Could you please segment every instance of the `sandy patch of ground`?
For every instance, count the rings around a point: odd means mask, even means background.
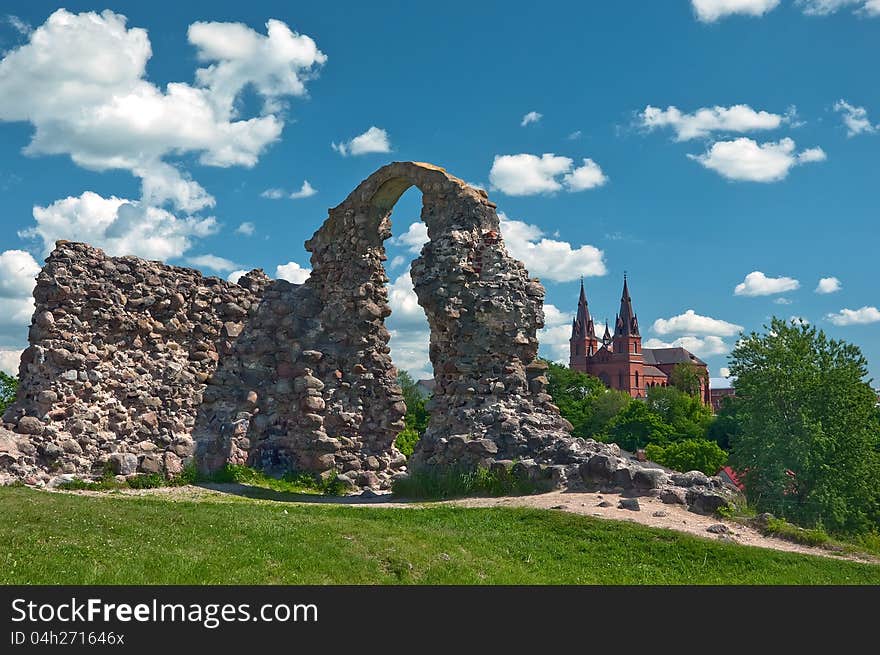
[[[319,504],[390,508],[422,508],[440,504],[446,504],[464,507],[522,507],[570,512],[599,518],[626,521],[654,527],[673,530],[715,540],[721,539],[733,541],[739,544],[783,551],[868,562],[880,564],[880,560],[866,555],[859,555],[803,545],[764,535],[755,529],[730,520],[699,515],[688,511],[685,506],[664,504],[658,498],[647,496],[638,497],[640,511],[618,508],[622,495],[610,493],[556,491],[535,495],[492,498],[468,498],[436,502],[410,501],[381,494],[368,499],[359,496],[335,497],[285,494],[238,484],[208,484],[208,485],[115,490],[110,492],[80,491],[61,492],[85,495],[99,495],[152,496],[171,501],[232,501],[246,499],[250,502],[271,503]],[[720,535],[709,532],[708,528],[719,524],[727,526],[729,533]],[[611,504],[606,507],[599,506],[603,501]]]

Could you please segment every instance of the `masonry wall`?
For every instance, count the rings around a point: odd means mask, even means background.
[[[106,466],[119,475],[137,472],[177,474],[195,452],[193,434],[208,385],[222,357],[231,352],[250,315],[255,312],[268,278],[257,270],[236,284],[203,276],[196,271],[128,257],[113,258],[86,244],[59,241],[38,277],[35,291],[36,311],[20,366],[21,384],[17,400],[3,416],[18,434],[28,435],[27,451],[16,465],[21,473],[48,471],[60,473],[101,474]]]

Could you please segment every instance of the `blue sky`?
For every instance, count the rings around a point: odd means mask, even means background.
[[[182,2],[66,4],[11,0],[0,17],[0,222],[0,365],[9,371],[26,341],[33,276],[55,238],[87,240],[115,254],[139,254],[226,277],[254,267],[301,282],[310,264],[302,244],[361,180],[389,160],[429,161],[488,191],[504,216],[503,231],[509,248],[547,287],[547,328],[541,335],[544,355],[563,358],[582,273],[595,319],[614,318],[625,270],[646,345],[681,343],[708,361],[713,378],[720,378],[738,329],[759,329],[771,316],[800,317],[863,348],[875,378],[880,377],[880,300],[877,285],[880,95],[875,66],[880,57],[880,2],[873,0],[710,0],[625,3],[591,2],[548,4],[508,2],[381,3]],[[393,213],[395,238],[388,244],[394,361],[420,376],[428,370],[426,327],[405,275],[420,243],[418,192],[410,189]]]

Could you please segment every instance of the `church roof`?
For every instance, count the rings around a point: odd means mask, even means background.
[[[643,360],[646,365],[689,363],[706,366],[706,363],[682,347],[672,347],[668,348],[643,348]]]
[[[667,377],[665,373],[664,373],[659,369],[653,366],[644,366],[643,375],[647,376],[658,377]]]

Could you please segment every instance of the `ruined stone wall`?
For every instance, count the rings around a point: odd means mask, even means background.
[[[205,398],[213,422],[196,431],[203,467],[213,469],[228,461],[251,464],[269,470],[305,470],[341,474],[341,480],[354,486],[384,488],[407,466],[453,465],[471,467],[498,459],[520,458],[547,448],[571,430],[545,392],[545,366],[537,361],[537,329],[543,326],[543,288],[504,248],[495,207],[485,195],[435,166],[417,163],[394,163],[376,171],[335,208],[305,246],[311,253],[312,274],[302,286],[272,282],[230,356],[223,359]],[[431,328],[430,354],[436,381],[429,427],[410,463],[394,447],[406,410],[388,345],[390,334],[383,323],[389,313],[384,241],[391,236],[390,214],[396,201],[412,185],[423,193],[422,217],[430,240],[412,267],[412,281]],[[251,394],[247,403],[236,389],[244,384]]]
[[[22,476],[48,472],[87,474],[101,474],[106,466],[121,475],[137,472],[176,474],[194,453],[195,445],[192,436],[208,381],[212,378],[220,358],[230,352],[249,315],[254,312],[268,278],[256,271],[237,285],[215,278],[204,278],[196,271],[128,257],[113,258],[85,244],[61,241],[57,245],[37,279],[35,291],[36,311],[20,366],[20,387],[17,400],[4,415],[4,421],[28,439],[18,445],[23,454],[14,465]]]
[[[481,192],[430,164],[408,162],[386,165],[362,182],[307,242],[313,270],[305,284],[296,285],[253,271],[234,284],[187,269],[127,257],[113,258],[86,244],[59,242],[40,273],[35,291],[36,310],[20,368],[21,391],[0,425],[0,485],[16,479],[38,484],[64,474],[86,475],[152,473],[175,475],[192,459],[205,471],[228,464],[250,464],[271,472],[304,471],[337,476],[350,487],[385,488],[408,467],[483,466],[544,485],[621,490],[658,495],[665,502],[686,504],[695,511],[710,512],[728,503],[734,491],[697,472],[674,474],[636,463],[615,445],[574,438],[546,391],[546,366],[536,359],[544,289],[505,249],[494,204]],[[423,192],[422,216],[430,239],[410,268],[414,287],[430,327],[430,356],[436,379],[429,426],[409,462],[392,446],[406,410],[389,353],[387,278],[383,266],[393,204],[413,184]]]
[[[71,473],[99,472],[108,461],[115,472],[178,472],[184,460],[194,454],[201,469],[212,471],[228,463],[253,465],[270,471],[310,471],[339,477],[351,486],[385,488],[406,467],[491,465],[492,461],[533,458],[558,464],[570,429],[546,393],[545,366],[537,361],[537,330],[543,326],[543,287],[505,249],[494,204],[481,192],[429,163],[397,162],[377,170],[336,207],[305,246],[311,253],[312,274],[302,286],[269,279],[255,271],[233,284],[188,270],[130,258],[111,258],[83,244],[60,243],[40,275],[35,293],[37,312],[21,367],[22,393],[5,418],[36,452],[19,462]],[[384,242],[391,234],[390,212],[401,194],[413,185],[423,193],[422,217],[430,239],[410,269],[414,287],[431,330],[430,355],[436,381],[429,426],[410,463],[392,445],[407,412],[391,358],[385,319],[389,314]]]

